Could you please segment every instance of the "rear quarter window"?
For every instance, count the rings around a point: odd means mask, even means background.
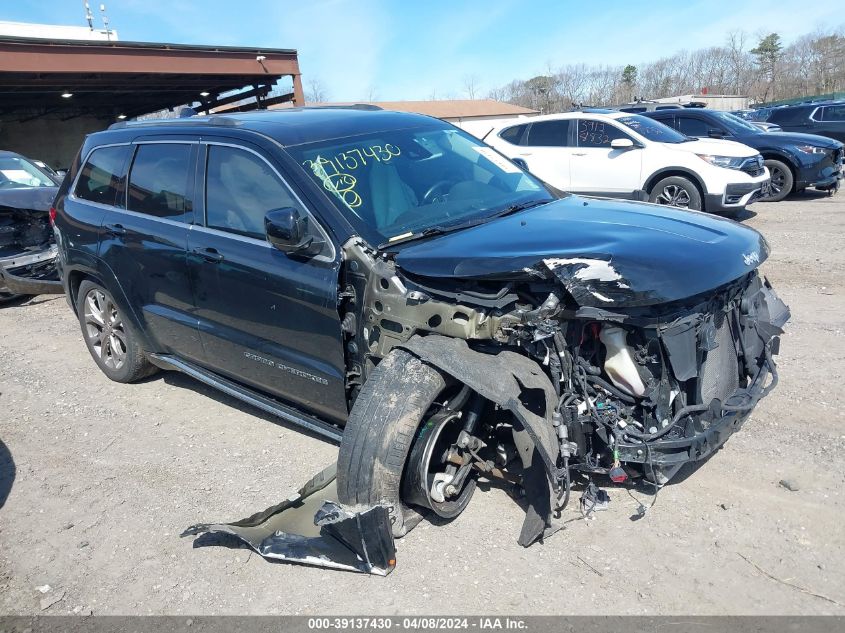
[[[521,145],[527,125],[519,125],[507,128],[499,134],[500,138],[513,145]]]
[[[98,148],[92,151],[82,168],[74,192],[74,196],[80,199],[107,205],[115,205],[117,198],[117,194],[121,187],[126,159],[131,148],[127,145]]]

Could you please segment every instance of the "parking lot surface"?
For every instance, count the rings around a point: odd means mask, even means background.
[[[447,525],[425,522],[398,542],[397,569],[387,579],[271,562],[234,546],[196,547],[179,533],[196,522],[236,520],[280,501],[335,458],[337,448],[217,393],[182,375],[162,372],[138,385],[116,384],[100,373],[85,349],[76,319],[62,297],[39,297],[0,309],[0,614],[404,614],[408,613],[633,614],[845,614],[845,528],[845,399],[842,394],[845,342],[845,194],[831,197],[809,192],[777,204],[754,204],[741,221],[763,232],[774,251],[762,268],[793,313],[781,346],[779,387],[757,407],[746,426],[706,463],[683,471],[639,521],[636,508],[653,500],[644,491],[609,485],[611,507],[588,522],[580,519],[576,495],[564,515],[567,529],[526,550],[516,543],[524,512],[501,488],[482,486],[465,513]]]

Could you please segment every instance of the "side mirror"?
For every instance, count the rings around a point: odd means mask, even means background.
[[[302,217],[299,211],[291,206],[269,211],[265,216],[264,222],[266,237],[269,243],[284,253],[289,254],[315,255],[320,252],[323,244],[322,240],[315,240],[313,236],[309,235],[307,218]]]
[[[708,129],[708,134],[707,132],[708,137],[712,138],[716,138],[719,139],[724,137],[725,135],[723,131],[716,129]]]
[[[619,138],[611,140],[610,146],[612,149],[621,150],[631,149],[635,146],[632,140],[628,138]]]
[[[61,169],[56,171],[56,175],[63,179],[67,174],[67,170],[66,170]]]

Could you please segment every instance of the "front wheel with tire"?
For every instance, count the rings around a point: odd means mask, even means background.
[[[85,280],[80,284],[77,296],[77,311],[85,343],[95,362],[107,377],[116,382],[129,383],[149,375],[155,371],[155,367],[150,364],[139,342],[139,338],[131,324],[127,321],[110,293],[100,285],[90,280]]]
[[[693,210],[702,210],[702,197],[696,185],[686,178],[679,176],[672,176],[663,179],[656,183],[649,193],[649,202],[659,204]]]
[[[449,448],[461,429],[460,418],[450,408],[462,392],[452,379],[403,350],[393,349],[374,369],[363,386],[350,413],[340,446],[337,469],[337,489],[340,502],[347,505],[384,505],[389,508],[394,536],[402,536],[422,518],[418,506],[423,505],[445,519],[456,517],[468,504],[476,485],[475,477],[465,477],[455,486],[454,464],[449,462]],[[420,490],[408,490],[409,485],[421,486]]]
[[[766,159],[763,164],[768,168],[770,175],[770,185],[768,194],[758,200],[765,202],[776,202],[782,200],[788,196],[792,191],[794,183],[794,178],[791,170],[788,165],[779,160],[771,159]]]

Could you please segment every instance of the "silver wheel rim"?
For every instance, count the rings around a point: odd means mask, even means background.
[[[670,184],[665,186],[656,199],[656,203],[683,208],[689,208],[691,200],[688,192],[685,188],[678,185],[674,185]]]
[[[92,289],[85,297],[84,317],[85,331],[88,344],[104,365],[111,369],[118,370],[125,364],[127,352],[127,338],[123,323],[117,307],[109,296],[99,289]]]

